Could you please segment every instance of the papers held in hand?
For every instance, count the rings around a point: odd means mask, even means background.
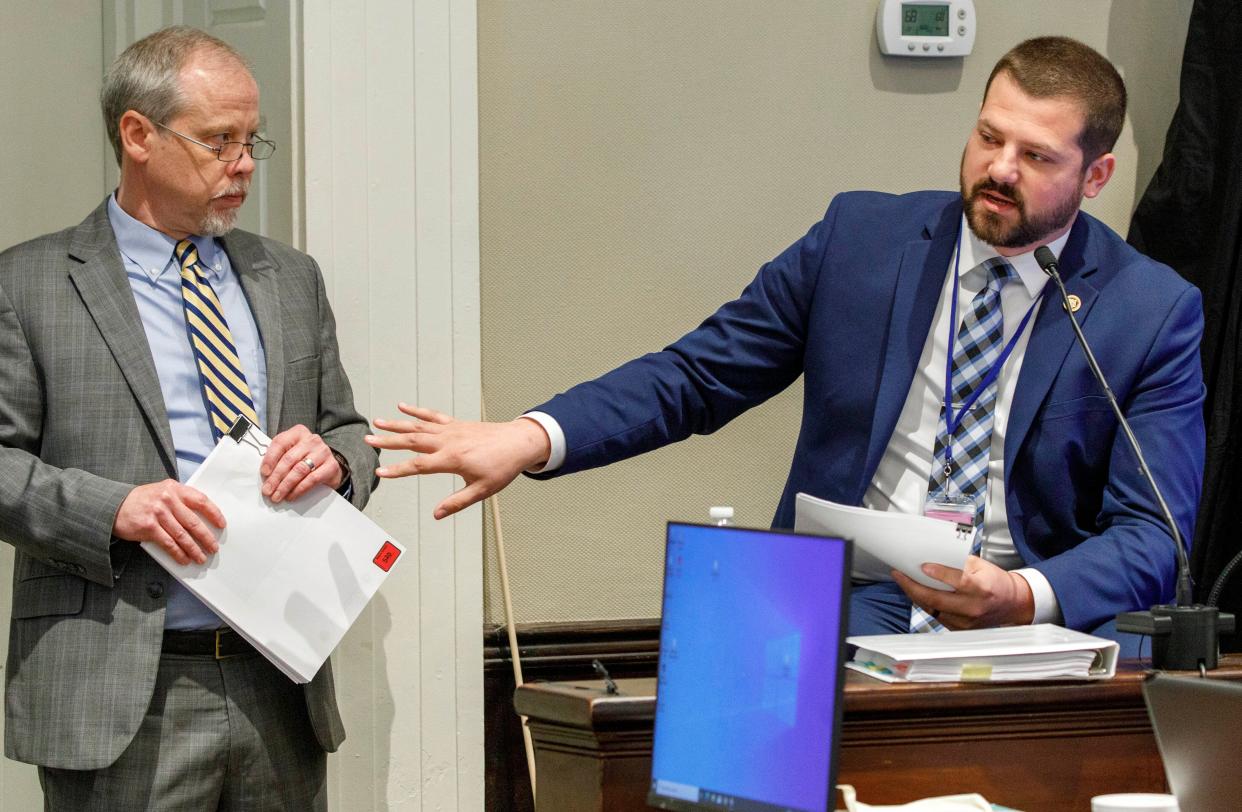
[[[953,522],[921,516],[879,511],[835,503],[799,492],[796,498],[795,531],[849,539],[854,543],[852,578],[864,581],[892,581],[890,571],[896,569],[922,585],[948,592],[949,586],[924,574],[921,569],[922,563],[936,563],[963,570],[972,542],[972,535]]]
[[[847,638],[846,644],[859,647],[847,667],[886,682],[1002,681],[1077,679],[1098,680],[1114,676],[1119,646],[1116,642],[1050,624],[936,633],[856,636]]]
[[[248,424],[224,436],[187,483],[206,494],[222,510],[228,526],[222,531],[208,525],[219,541],[219,551],[203,564],[178,565],[158,544],[142,543],[147,552],[189,590],[296,683],[310,682],[398,561],[405,549],[370,519],[326,486],[318,486],[297,500],[273,504],[261,495],[260,463],[269,441],[259,430]]]

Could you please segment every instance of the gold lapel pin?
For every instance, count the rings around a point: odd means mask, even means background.
[[[1067,298],[1068,300],[1070,312],[1076,312],[1081,308],[1082,304],[1080,297],[1074,294],[1068,294]]]

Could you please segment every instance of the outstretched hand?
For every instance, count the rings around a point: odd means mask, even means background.
[[[365,436],[366,443],[378,449],[417,451],[417,456],[382,466],[375,472],[382,478],[396,478],[413,475],[448,473],[461,476],[467,484],[437,505],[433,514],[437,520],[451,515],[503,489],[523,471],[546,462],[550,453],[550,442],[544,429],[533,420],[521,418],[505,423],[462,421],[433,410],[401,403],[397,407],[414,420],[374,419],[374,426],[391,434]]]
[[[914,603],[922,608],[948,629],[967,629],[1030,624],[1034,617],[1034,599],[1029,584],[1020,574],[1007,571],[977,556],[971,555],[961,570],[932,563],[922,564],[923,573],[950,586],[952,591],[940,591],[920,584],[896,570],[892,572],[893,578]]]

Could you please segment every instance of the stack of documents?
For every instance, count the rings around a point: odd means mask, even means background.
[[[847,644],[859,647],[847,667],[887,682],[1002,681],[1070,679],[1106,679],[1114,676],[1119,646],[1116,642],[1050,624],[935,633],[856,636],[847,638]]]
[[[796,497],[795,531],[848,539],[854,543],[852,578],[865,581],[891,581],[891,570],[897,570],[923,585],[944,591],[951,589],[948,585],[925,575],[920,568],[923,563],[937,563],[960,570],[964,567],[973,539],[973,530],[949,521],[922,516],[880,511],[835,503],[799,492]]]
[[[158,544],[142,543],[150,555],[227,623],[296,683],[307,683],[314,677],[399,559],[405,549],[350,503],[325,486],[318,486],[296,501],[273,504],[262,496],[259,466],[269,440],[257,429],[245,423],[223,438],[187,483],[206,494],[223,512],[228,526],[222,531],[208,525],[219,541],[219,550],[203,564],[178,565]]]
[[[852,785],[837,784],[846,805],[846,812],[1002,812],[1009,809],[988,803],[983,797],[977,794],[963,794],[922,799],[905,804],[877,806],[863,803],[857,800],[857,793]]]

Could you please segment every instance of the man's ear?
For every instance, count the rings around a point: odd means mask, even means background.
[[[127,110],[122,116],[119,122],[119,133],[122,154],[135,163],[142,164],[148,161],[150,157],[153,138],[157,137],[154,127],[146,117],[133,110]]]
[[[1087,198],[1094,198],[1099,194],[1112,176],[1115,169],[1115,156],[1111,153],[1105,153],[1093,161],[1087,167],[1084,180],[1083,195]]]

